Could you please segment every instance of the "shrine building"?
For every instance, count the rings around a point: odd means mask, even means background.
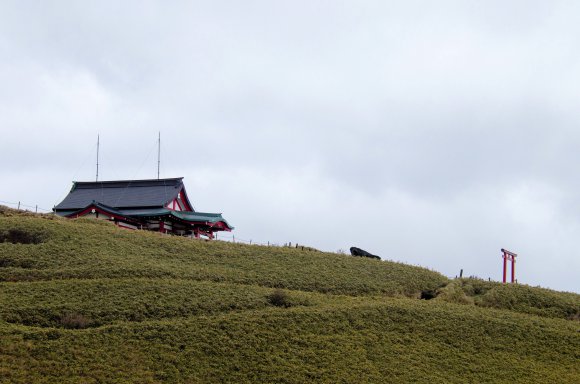
[[[195,211],[189,200],[181,177],[164,179],[111,181],[79,182],[74,182],[71,190],[62,202],[54,207],[53,211],[60,216],[69,218],[88,217],[109,220],[121,227],[132,229],[143,229],[197,238],[204,237],[211,239],[215,237],[214,233],[220,231],[230,231],[234,228],[218,213],[208,213]]]

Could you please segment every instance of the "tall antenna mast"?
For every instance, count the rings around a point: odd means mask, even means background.
[[[157,178],[159,181],[160,177],[160,131],[158,134],[158,157]]]
[[[99,171],[99,154],[100,140],[100,136],[98,133],[97,144],[97,154],[96,171],[96,181],[98,181]]]

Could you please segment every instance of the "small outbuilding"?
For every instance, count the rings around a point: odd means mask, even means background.
[[[234,228],[218,213],[208,213],[195,211],[188,198],[182,177],[163,179],[106,181],[84,182],[74,182],[71,190],[62,202],[53,208],[55,213],[68,218],[91,217],[113,221],[118,226],[131,229],[142,229],[198,238],[203,236],[213,240],[217,231],[230,231]]]

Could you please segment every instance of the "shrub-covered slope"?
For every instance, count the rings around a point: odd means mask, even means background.
[[[168,278],[249,284],[298,290],[351,295],[382,294],[399,294],[412,295],[426,289],[435,289],[447,283],[448,279],[438,273],[422,268],[401,264],[335,254],[276,247],[253,246],[216,241],[208,242],[168,236],[150,232],[122,230],[107,222],[84,219],[74,221],[56,218],[52,220],[26,216],[3,217],[0,223],[0,235],[10,239],[7,233],[16,232],[40,239],[37,244],[3,243],[0,258],[0,281],[22,281],[72,279],[121,278]]]
[[[437,299],[452,302],[503,309],[508,309],[513,311],[547,317],[575,320],[580,320],[580,304],[579,295],[573,293],[559,292],[547,289],[516,284],[505,284],[470,278],[471,279],[461,279],[454,281],[437,291]]]
[[[524,286],[513,286],[467,279],[450,281],[437,272],[403,264],[285,248],[198,241],[146,232],[119,229],[107,222],[88,220],[66,220],[52,217],[18,213],[0,207],[0,382],[15,383],[184,382],[188,383],[237,382],[355,382],[452,382],[556,382],[580,382],[580,322],[574,320],[580,308],[580,296]],[[422,291],[437,292],[436,300],[418,300]]]

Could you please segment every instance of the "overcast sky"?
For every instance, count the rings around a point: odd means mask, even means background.
[[[0,204],[19,202],[49,210],[66,196],[73,180],[87,181],[95,179],[96,141],[100,133],[100,180],[154,178],[157,174],[157,134],[161,132],[161,177],[183,177],[190,198],[198,211],[220,212],[236,228],[233,233],[240,239],[275,243],[296,242],[331,251],[357,246],[388,259],[429,267],[454,278],[463,267],[464,274],[501,280],[501,247],[518,253],[517,276],[519,282],[561,290],[580,291],[580,1],[298,1],[0,1]]]

